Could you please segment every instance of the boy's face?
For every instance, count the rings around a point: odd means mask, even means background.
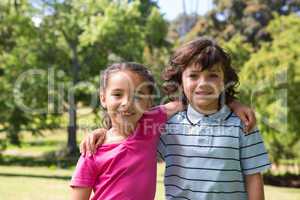
[[[100,94],[100,98],[102,106],[106,108],[109,116],[113,124],[124,126],[130,128],[134,127],[145,111],[151,107],[151,99],[149,94],[149,90],[144,79],[137,74],[127,70],[122,70],[110,74],[107,82],[107,86],[104,91]]]
[[[201,71],[202,66],[198,64],[192,64],[185,69],[182,74],[182,83],[184,92],[189,102],[194,108],[200,112],[205,112],[209,111],[214,112],[218,109],[218,100],[221,93],[224,89],[224,73],[220,64],[216,64],[211,68]]]

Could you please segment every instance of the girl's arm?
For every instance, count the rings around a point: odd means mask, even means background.
[[[257,174],[247,175],[245,177],[246,183],[246,187],[248,194],[248,200],[264,200],[264,192],[263,181],[261,173],[255,173]]]
[[[98,128],[100,129],[97,129],[88,134],[87,135],[82,141],[80,144],[80,151],[83,156],[85,156],[86,152],[89,156],[90,155],[94,154],[96,149],[99,145],[103,144],[107,130],[103,128]],[[167,115],[167,118],[171,118],[170,117],[178,112],[183,110],[184,108],[183,103],[182,105],[181,101],[173,101],[160,106],[162,106],[164,109]]]
[[[167,103],[161,106],[165,107],[164,108],[166,112],[167,116],[167,118],[171,118],[170,117],[178,112],[182,111],[184,108],[184,107],[181,101],[173,101],[168,103]]]
[[[89,200],[92,190],[92,188],[86,187],[72,187],[71,190],[71,200]]]
[[[254,111],[249,107],[245,106],[239,102],[235,100],[232,100],[228,105],[231,109],[242,121],[245,125],[245,132],[249,132],[255,127],[256,123],[256,119]]]

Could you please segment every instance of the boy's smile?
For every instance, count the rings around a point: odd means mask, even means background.
[[[217,111],[219,107],[219,97],[224,88],[224,74],[222,69],[220,65],[215,65],[211,68],[203,70],[201,69],[202,67],[197,64],[193,64],[185,69],[182,74],[182,83],[184,92],[190,104],[197,110],[202,113],[210,114]]]

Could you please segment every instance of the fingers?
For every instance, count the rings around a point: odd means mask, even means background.
[[[244,124],[244,126],[243,131],[247,133],[249,132],[249,119],[248,119],[246,114],[244,114],[240,116],[240,118]]]
[[[88,146],[88,152],[90,156],[95,153],[95,151],[96,147],[95,149],[96,138],[94,133],[93,133],[89,135]]]
[[[246,118],[245,123],[245,132],[249,133],[252,129],[253,130],[256,125],[256,119],[254,111],[250,109],[247,113],[245,117]]]
[[[93,141],[94,134],[92,133],[90,134],[86,134],[85,138],[83,140],[80,144],[80,154],[81,152],[82,156],[87,156],[85,155],[91,156],[93,151],[94,151],[93,147],[94,147],[92,140]]]
[[[103,144],[106,136],[106,134],[102,134],[98,139],[95,145],[95,149],[96,148]]]
[[[97,147],[98,147],[103,144],[107,130],[103,128],[101,128],[94,130],[90,135],[89,133],[88,142],[88,151],[90,156],[96,152]]]
[[[80,152],[83,157],[85,157],[87,155],[88,151],[88,134],[82,141],[80,144]]]
[[[104,142],[107,130],[103,128],[99,128],[86,135],[84,139],[80,144],[80,153],[84,156],[89,155],[87,156],[92,156],[92,154],[94,154],[97,148],[98,147],[104,143],[102,142]]]
[[[86,147],[85,140],[83,140],[80,144],[80,154],[84,157],[86,154]]]
[[[107,130],[102,128],[102,129],[97,130],[102,134],[99,134],[99,138],[98,136],[96,143],[95,144],[95,148],[99,147],[100,146],[104,143],[106,136]]]
[[[248,127],[249,130],[247,131],[249,132],[255,127],[256,123],[256,119],[254,111],[251,110],[249,113],[250,113],[248,117],[249,122]]]

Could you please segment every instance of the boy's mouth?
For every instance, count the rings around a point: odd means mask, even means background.
[[[198,95],[211,95],[214,93],[210,91],[196,91],[195,94]]]

